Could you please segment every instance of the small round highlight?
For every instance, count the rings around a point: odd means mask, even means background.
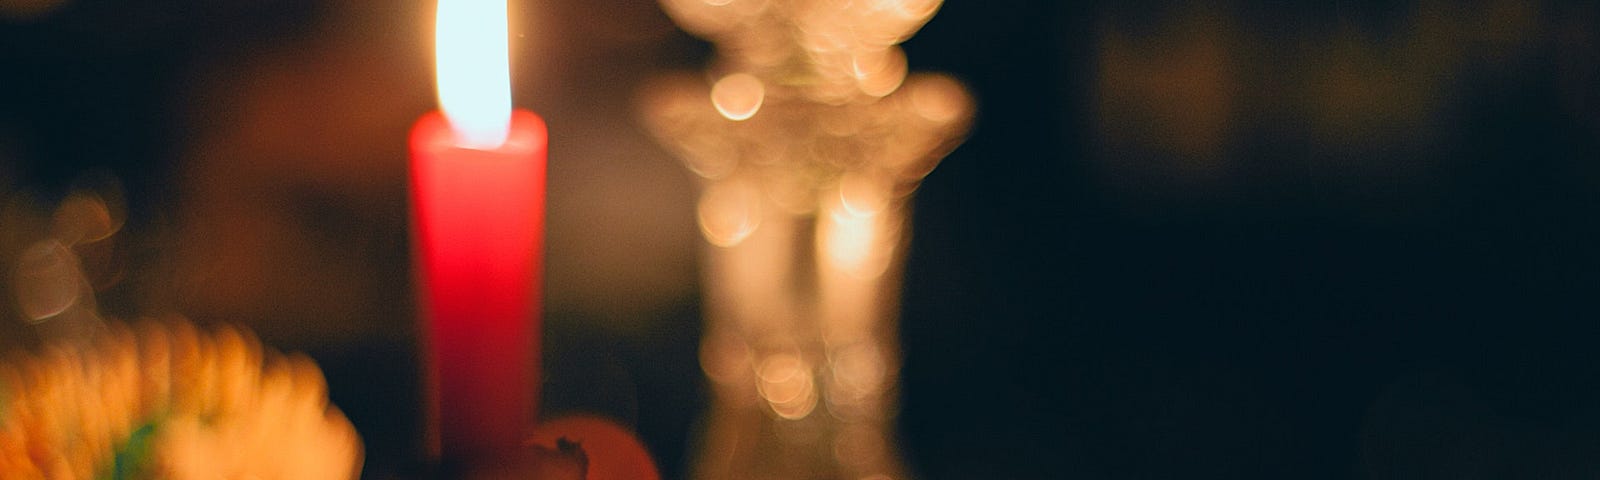
[[[907,87],[912,111],[925,120],[941,124],[955,122],[967,114],[971,107],[971,100],[963,86],[953,78],[943,75],[923,75],[917,77],[912,85]]]
[[[862,343],[843,348],[833,354],[830,360],[831,372],[829,397],[834,403],[841,404],[856,403],[882,392],[889,376],[888,367],[880,350],[873,345]]]
[[[124,219],[108,203],[97,194],[80,192],[70,195],[55,212],[53,221],[57,236],[66,244],[88,243],[102,240],[109,237],[121,228]]]
[[[757,374],[759,378],[758,391],[762,397],[779,417],[791,420],[798,420],[806,417],[815,409],[817,395],[811,367],[803,358],[793,354],[777,354],[767,357],[758,367]]]
[[[723,77],[714,84],[711,91],[711,99],[714,106],[723,117],[735,121],[744,121],[754,116],[760,109],[764,101],[765,93],[764,83],[753,75],[746,73],[737,73]]]
[[[55,241],[44,241],[24,251],[18,260],[13,280],[16,292],[18,306],[28,322],[37,324],[56,316],[77,305],[85,287],[79,269],[77,257],[63,245]]]
[[[876,97],[884,97],[900,88],[906,77],[908,70],[907,59],[902,49],[891,46],[886,48],[873,50],[854,56],[852,60],[853,72],[858,82],[858,86],[863,93]]]
[[[721,247],[730,247],[740,244],[758,228],[762,220],[761,196],[755,187],[744,181],[731,180],[712,183],[706,187],[702,194],[697,209],[697,217],[704,237],[709,243]]]

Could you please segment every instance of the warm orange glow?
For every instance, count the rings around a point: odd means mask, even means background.
[[[546,449],[558,449],[562,440],[576,444],[588,461],[585,478],[589,480],[659,480],[661,476],[649,451],[630,429],[608,419],[589,415],[577,415],[558,418],[541,423],[528,443]],[[535,475],[531,478],[553,478]],[[527,478],[522,475],[514,478]]]
[[[77,259],[68,247],[56,241],[45,241],[32,247],[21,254],[16,273],[16,291],[18,306],[26,321],[35,324],[46,321],[67,311],[78,303],[85,292]]]
[[[831,373],[828,393],[830,402],[839,405],[860,403],[881,393],[885,385],[888,374],[887,367],[880,349],[868,341],[839,348],[831,357]]]
[[[873,278],[882,274],[893,251],[893,240],[886,228],[884,216],[877,213],[864,217],[853,214],[841,204],[835,204],[829,210],[826,218],[818,220],[818,247],[831,266],[846,274],[860,278]]]
[[[185,321],[152,321],[133,326],[108,321],[95,339],[78,338],[0,362],[0,479],[136,478],[205,479],[226,478],[346,480],[360,477],[364,445],[350,422],[328,401],[326,380],[311,358],[296,354],[285,355],[260,344],[252,334],[224,325],[215,330],[200,330]],[[121,451],[137,439],[146,446],[126,464]]]
[[[759,380],[758,391],[772,409],[775,414],[785,419],[796,420],[804,418],[812,412],[816,404],[816,390],[811,365],[799,356],[791,353],[782,353],[769,356],[758,366],[757,373]]]
[[[793,281],[798,269],[792,262],[774,261],[798,249],[796,238],[802,226],[789,216],[776,216],[760,224],[759,228],[737,245],[729,247],[718,247],[709,265],[712,287],[718,294],[707,299],[716,306],[714,315],[735,322],[741,332],[750,337],[774,334],[782,335],[791,328],[801,302]]]
[[[714,106],[723,116],[730,120],[739,121],[747,120],[756,114],[764,102],[765,92],[765,84],[755,76],[745,73],[738,73],[724,77],[715,83],[711,92],[711,98]]]
[[[753,352],[746,343],[735,334],[727,331],[707,332],[702,342],[700,352],[700,363],[708,378],[722,385],[739,385],[741,380],[746,380],[752,373]]]
[[[873,216],[888,207],[891,200],[892,186],[889,179],[882,175],[878,175],[873,172],[856,172],[846,172],[841,178],[838,186],[840,205],[843,211],[857,218],[865,218]]]
[[[508,135],[511,117],[508,25],[506,0],[439,0],[436,23],[436,73],[441,109],[458,137],[457,144],[462,147],[486,150],[497,148],[504,143]]]
[[[759,227],[762,217],[761,205],[762,201],[760,191],[754,186],[742,181],[712,183],[704,190],[697,209],[697,215],[702,232],[708,242],[721,247],[730,247],[740,244]]]
[[[707,245],[706,294],[708,326],[699,360],[716,393],[695,478],[845,478],[855,480],[892,480],[906,477],[891,438],[900,353],[894,337],[908,199],[920,181],[965,134],[974,109],[973,99],[959,82],[945,75],[909,74],[905,51],[898,47],[930,18],[943,0],[660,0],[668,14],[685,29],[718,45],[711,78],[681,74],[655,83],[645,97],[643,113],[652,132],[704,182],[697,217]]]
[[[864,49],[853,56],[851,66],[859,87],[863,93],[876,97],[884,97],[896,91],[902,84],[907,74],[907,60],[903,51],[898,47],[892,46],[878,49]]]

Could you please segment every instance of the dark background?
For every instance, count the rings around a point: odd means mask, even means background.
[[[1591,478],[1600,474],[1600,332],[1594,292],[1600,287],[1600,10],[1592,4],[1482,0],[1462,2],[1326,2],[1265,6],[1236,1],[1204,8],[1155,2],[954,1],[905,45],[913,70],[949,72],[967,84],[979,104],[972,135],[925,180],[917,195],[903,300],[902,447],[922,478]],[[385,18],[419,22],[427,7],[299,0],[122,2],[77,0],[38,16],[22,16],[26,2],[9,2],[0,29],[0,197],[13,205],[50,205],[77,183],[108,176],[121,185],[130,216],[121,249],[132,278],[181,284],[187,249],[174,245],[210,217],[202,206],[237,180],[218,180],[216,144],[261,152],[224,127],[249,106],[289,100],[237,86],[306,70],[365,86],[330,90],[400,98],[362,132],[305,127],[320,143],[376,144],[371,170],[324,184],[300,181],[273,184],[259,211],[309,209],[280,228],[335,231],[306,249],[353,239],[382,247],[345,265],[355,278],[383,277],[343,310],[267,287],[274,274],[228,280],[246,284],[233,304],[123,285],[106,292],[108,310],[177,309],[201,319],[249,318],[269,341],[312,351],[328,372],[333,396],[368,437],[370,475],[393,473],[414,448],[405,246],[352,231],[382,228],[403,239],[404,127],[430,106],[427,57],[421,43],[386,49],[366,38],[408,38],[417,25],[383,27]],[[640,230],[620,230],[660,249],[667,290],[646,281],[588,288],[559,257],[632,259],[621,249],[579,252],[584,225],[640,221],[606,208],[582,210],[576,188],[629,188],[597,167],[552,165],[547,406],[604,409],[635,425],[670,477],[683,475],[694,419],[706,399],[695,357],[699,316],[689,175],[639,134],[627,104],[641,81],[663,71],[701,69],[711,50],[671,27],[651,2],[544,2],[554,26],[539,51],[558,51],[517,94],[550,119],[557,160],[564,139],[588,161],[613,160],[666,172],[664,191],[642,196],[668,205]],[[406,72],[404,88],[385,92],[373,71],[338,72],[373,57]],[[628,400],[609,399],[609,389],[562,389],[588,377],[610,378]],[[615,159],[581,146],[608,139],[607,131],[628,131]],[[370,319],[327,336],[305,334],[341,315]],[[16,213],[1,227],[13,248],[30,235]],[[616,311],[590,306],[620,298],[659,298]],[[250,293],[303,307],[253,306]],[[320,125],[286,113],[268,125]],[[558,91],[565,100],[525,95],[524,91]]]

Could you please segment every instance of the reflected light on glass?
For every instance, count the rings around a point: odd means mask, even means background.
[[[916,82],[908,90],[912,111],[925,120],[942,124],[953,122],[967,114],[970,108],[971,102],[966,91],[959,82],[948,76],[942,75],[919,75]]]
[[[891,180],[882,175],[878,175],[871,172],[854,171],[847,173],[841,177],[838,189],[840,204],[844,211],[853,216],[863,218],[874,216],[885,209],[890,202],[892,194]]]
[[[707,303],[711,330],[734,335],[742,343],[732,348],[729,338],[705,339],[700,362],[718,393],[710,430],[719,431],[717,420],[741,423],[738,433],[723,432],[707,446],[712,472],[699,478],[837,478],[855,480],[887,480],[902,473],[886,435],[898,355],[891,333],[899,283],[884,272],[898,271],[905,197],[965,130],[972,107],[960,84],[944,76],[908,76],[905,52],[896,45],[920,28],[941,4],[939,0],[661,0],[678,24],[718,45],[709,93],[702,79],[679,90],[699,103],[697,115],[655,115],[649,120],[663,143],[683,153],[719,149],[729,153],[710,159],[684,156],[697,175],[713,180],[702,185],[701,223],[708,240],[732,248],[709,248]],[[745,208],[736,208],[739,188],[754,188],[759,229],[746,233]],[[742,376],[741,383],[728,383],[721,378]],[[716,113],[704,109],[708,96]]]
[[[812,412],[816,404],[816,390],[811,366],[796,354],[773,354],[761,362],[757,372],[759,380],[757,387],[760,394],[767,402],[773,412],[783,419],[796,420],[804,418]]]
[[[856,421],[879,419],[883,413],[878,408],[884,400],[883,395],[892,373],[881,351],[872,343],[862,342],[840,349],[831,356],[827,387],[824,391],[829,412],[841,420]]]
[[[837,202],[829,208],[828,214],[819,219],[818,246],[832,267],[855,278],[876,278],[884,272],[893,253],[894,239],[886,227],[886,212],[863,217],[852,214]]]
[[[54,232],[57,238],[64,243],[71,244],[93,242],[105,239],[117,232],[122,226],[124,219],[120,212],[113,212],[112,207],[98,195],[92,193],[78,192],[67,197],[54,213]]]
[[[942,0],[875,0],[875,6],[881,10],[891,11],[906,19],[917,20],[925,20],[931,17],[941,5]]]
[[[876,97],[883,97],[892,93],[900,87],[905,79],[908,69],[905,53],[899,47],[891,47],[870,51],[873,53],[860,53],[854,58],[852,66],[860,89],[863,93]]]
[[[765,10],[768,2],[764,0],[662,0],[662,5],[668,14],[684,29],[708,37],[715,37],[727,34],[742,26],[749,25],[754,18]]]
[[[759,229],[735,247],[717,247],[710,256],[707,281],[710,292],[707,301],[711,316],[721,322],[727,322],[744,338],[765,338],[787,329],[787,325],[795,318],[799,302],[792,281],[795,266],[788,262],[774,261],[794,251],[797,223],[783,216],[776,216],[763,222]]]
[[[729,120],[740,121],[747,120],[756,114],[762,106],[765,96],[765,84],[753,75],[746,73],[737,73],[723,77],[714,84],[711,91],[711,99],[714,106],[721,115]]]
[[[855,271],[861,269],[872,255],[874,245],[873,222],[871,217],[860,217],[846,213],[835,212],[829,215],[826,225],[831,226],[823,238],[825,242],[824,249],[830,262],[838,268],[849,271]]]
[[[20,255],[13,280],[16,291],[18,305],[26,320],[35,324],[43,322],[64,312],[77,304],[86,286],[82,280],[76,257],[61,243],[54,241],[45,241],[34,245]]]
[[[712,183],[707,186],[701,196],[697,209],[697,215],[703,236],[712,244],[721,247],[731,247],[739,244],[752,234],[759,227],[762,217],[760,192],[748,182],[739,180],[731,180]]]
[[[816,210],[816,204],[815,189],[805,178],[797,176],[775,176],[765,187],[769,199],[782,211],[792,216],[807,216]]]
[[[691,171],[704,178],[712,180],[718,180],[726,177],[734,171],[738,164],[734,148],[727,143],[708,136],[688,137],[680,146],[685,164]]]
[[[833,451],[835,457],[841,464],[859,467],[869,465],[882,459],[888,452],[888,446],[881,432],[863,425],[851,425],[842,429],[838,434],[834,442]],[[888,478],[881,475],[875,475],[867,478]]]

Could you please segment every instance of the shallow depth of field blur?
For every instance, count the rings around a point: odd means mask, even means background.
[[[897,426],[907,463],[919,478],[1462,478],[1594,476],[1600,467],[1600,323],[1600,79],[1600,7],[1578,2],[1500,0],[1194,5],[1178,2],[951,1],[903,47],[911,72],[943,72],[969,89],[975,110],[968,137],[923,180],[912,198],[899,330],[903,361]],[[388,479],[419,454],[416,325],[407,223],[405,138],[412,122],[435,106],[430,39],[432,2],[325,0],[0,0],[0,353],[25,351],[40,335],[23,277],[46,274],[29,249],[66,223],[85,232],[73,248],[104,315],[123,318],[178,313],[204,324],[237,323],[280,349],[307,352],[326,373],[328,392],[367,442],[367,477]],[[664,78],[701,79],[713,48],[679,29],[652,0],[512,0],[512,98],[550,124],[545,313],[545,412],[600,411],[636,428],[668,479],[687,476],[709,394],[699,360],[703,288],[696,174],[649,135],[643,110],[645,87]]]

